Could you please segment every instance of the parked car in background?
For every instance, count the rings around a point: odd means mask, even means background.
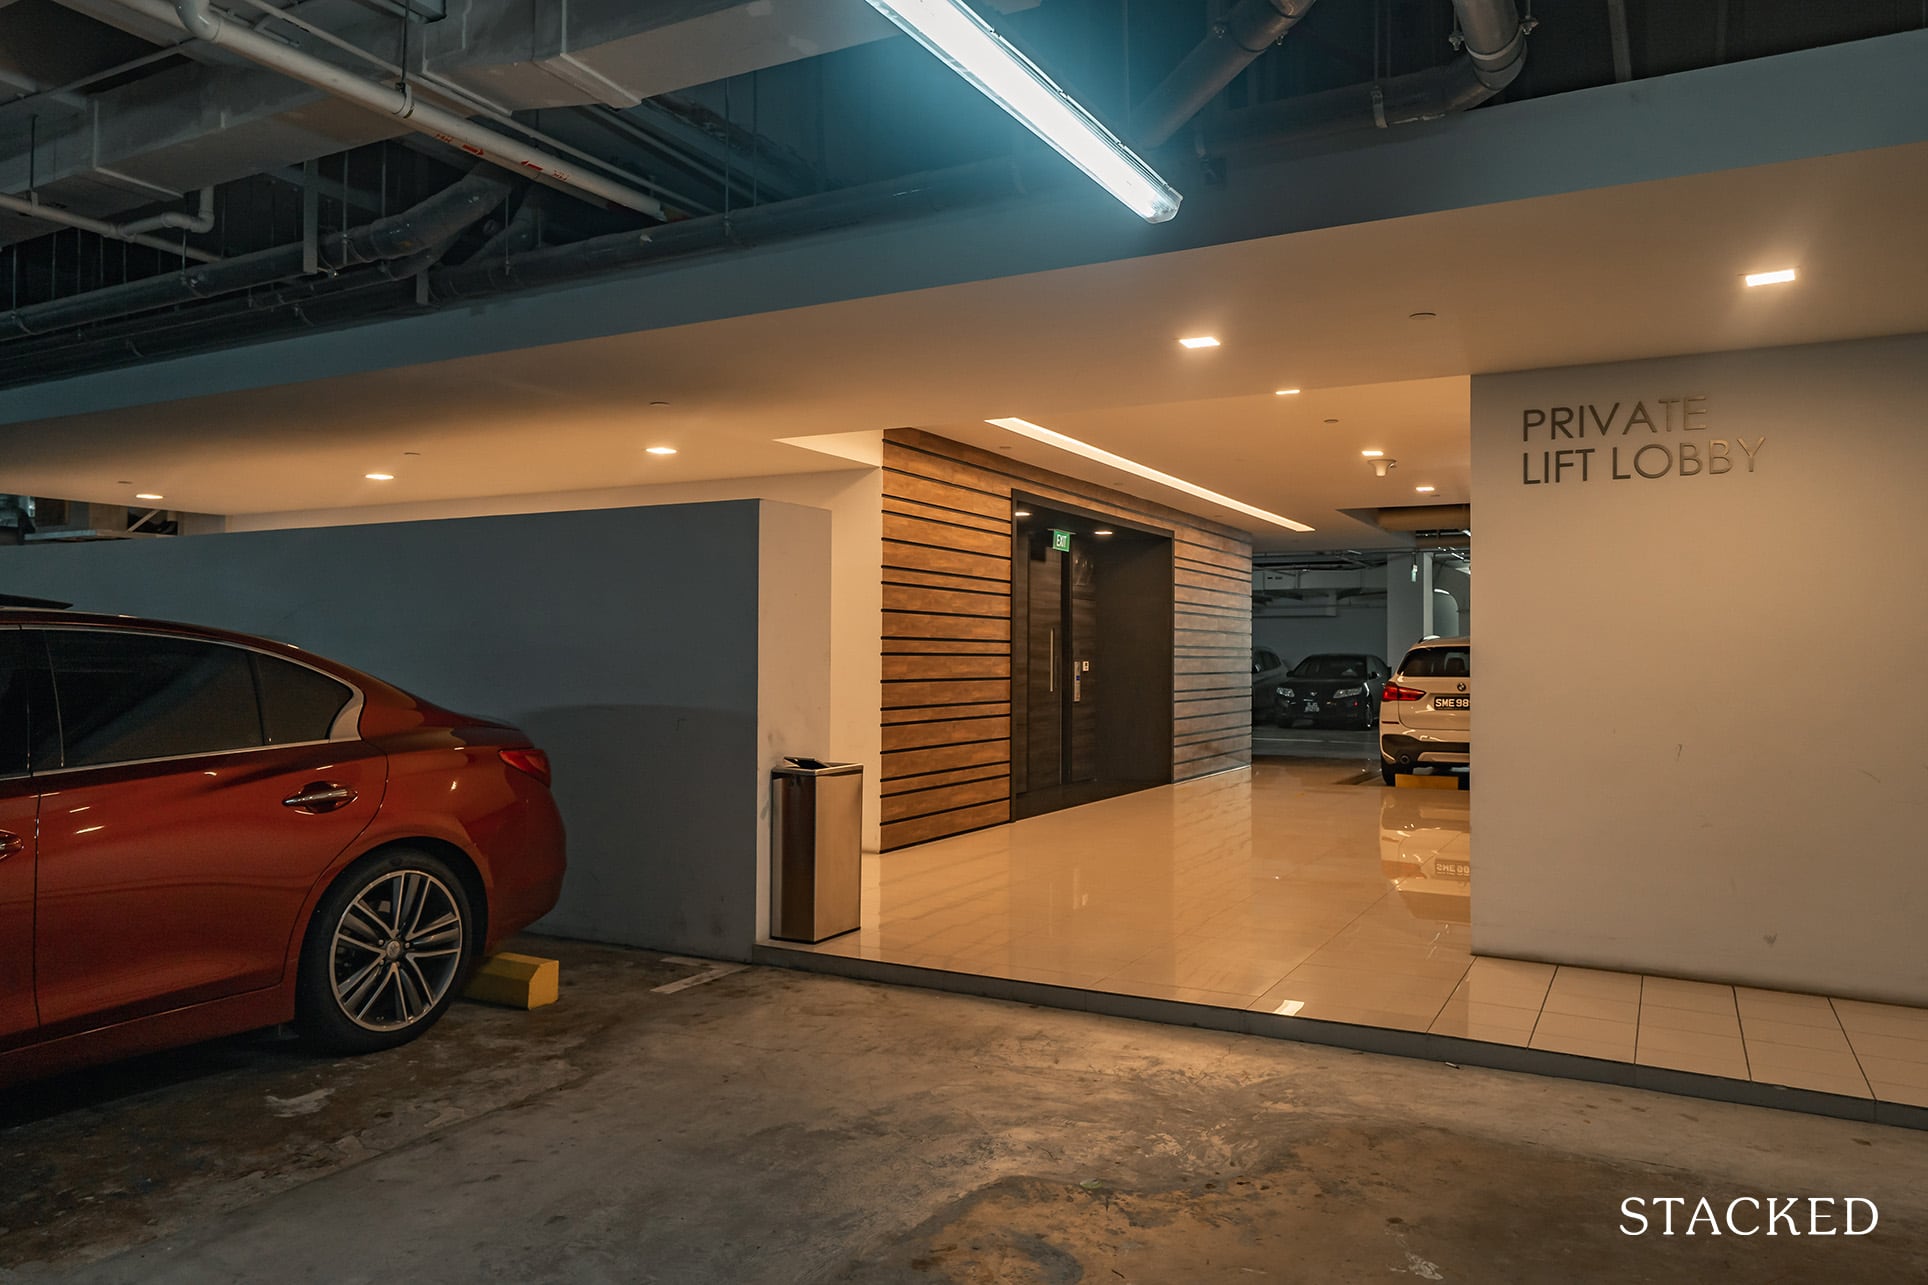
[[[1287,674],[1287,667],[1278,655],[1269,649],[1255,647],[1252,654],[1253,696],[1253,718],[1255,722],[1269,718],[1273,715],[1276,684]]]
[[[1291,669],[1274,691],[1274,721],[1283,726],[1335,726],[1369,729],[1378,718],[1380,692],[1390,674],[1385,660],[1373,655],[1331,653],[1308,656]]]
[[[0,1084],[78,1065],[288,1022],[313,1046],[342,1053],[390,1048],[423,1033],[454,1000],[472,963],[556,904],[564,871],[564,838],[545,755],[515,727],[445,711],[370,676],[284,644],[193,626],[38,609],[0,609]]]
[[[1389,786],[1399,773],[1411,773],[1424,766],[1446,767],[1470,763],[1470,642],[1463,638],[1425,640],[1409,651],[1382,692],[1379,736],[1383,778]]]

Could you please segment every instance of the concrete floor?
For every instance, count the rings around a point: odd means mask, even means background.
[[[531,940],[563,959],[564,1001],[530,1015],[459,1005],[435,1034],[393,1055],[318,1061],[263,1039],[235,1040],[11,1092],[0,1100],[0,1280],[135,1282],[1031,1282],[1901,1280],[1928,1279],[1928,1133],[754,968],[666,995],[650,989],[696,971],[645,953]],[[1618,1229],[1626,1196],[1862,1196],[1878,1202],[1880,1227],[1864,1238],[1626,1237]]]

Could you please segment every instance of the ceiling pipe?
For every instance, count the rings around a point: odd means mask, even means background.
[[[0,210],[58,225],[87,231],[106,238],[153,249],[169,255],[177,255],[202,263],[219,263],[220,256],[147,234],[156,226],[175,226],[189,231],[206,232],[212,225],[211,205],[206,226],[194,226],[192,222],[158,224],[148,220],[119,225],[42,204],[34,193],[24,197],[0,194]],[[203,192],[204,204],[211,202],[211,193]],[[190,219],[184,214],[176,211],[173,218]]]
[[[1151,149],[1166,142],[1267,49],[1282,40],[1314,4],[1316,0],[1241,0],[1223,20],[1214,24],[1208,37],[1197,45],[1133,113],[1130,131],[1138,146]]]
[[[292,48],[214,12],[208,0],[112,0],[117,5],[154,21],[178,26],[193,37],[367,110],[397,119],[408,128],[455,147],[476,158],[527,177],[540,178],[593,203],[630,209],[658,220],[666,218],[662,205],[653,197],[595,174],[577,172],[553,155],[476,124],[452,112],[418,99],[406,83],[399,89],[372,82],[337,65]]]
[[[173,272],[0,313],[0,335],[38,335],[298,278],[304,275],[304,245],[294,243],[179,272]],[[446,243],[500,205],[512,185],[507,177],[481,168],[405,211],[321,239],[319,261],[331,273],[359,265],[401,259]]]
[[[1608,9],[1611,49],[1615,80],[1624,83],[1632,78],[1629,32],[1625,0],[1608,0]],[[1724,24],[1725,10],[1724,3],[1720,15]],[[1717,54],[1716,62],[1723,61]]]
[[[141,315],[58,335],[0,343],[0,387],[51,378],[69,370],[96,369],[277,337],[293,330],[326,327],[361,314],[367,300],[377,297],[381,305],[391,309],[415,304],[418,295],[411,282],[432,267],[449,246],[445,242],[409,255],[332,276],[306,278],[230,294],[190,310]]]
[[[1204,144],[1209,152],[1225,152],[1364,128],[1382,129],[1445,117],[1484,103],[1514,82],[1525,63],[1527,37],[1535,24],[1520,17],[1514,0],[1454,0],[1461,54],[1450,64],[1400,76],[1282,100],[1229,113],[1208,125]]]
[[[200,189],[197,210],[193,215],[183,211],[169,211],[119,225],[119,231],[129,235],[138,235],[166,228],[201,234],[209,232],[214,225],[214,190],[210,187]]]
[[[658,261],[785,240],[857,224],[914,216],[1028,193],[1059,182],[1060,165],[1035,171],[1010,157],[747,208],[730,214],[690,219],[640,232],[617,233],[503,257],[478,255],[461,265],[435,271],[428,276],[431,295],[438,302],[561,283],[645,266]]]

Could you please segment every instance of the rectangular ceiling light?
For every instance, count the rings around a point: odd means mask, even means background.
[[[868,0],[879,11],[1147,222],[1164,222],[1176,215],[1182,197],[1138,156],[960,0]]]
[[[1779,270],[1749,274],[1744,277],[1746,286],[1752,287],[1793,282],[1796,278],[1796,269],[1789,268]]]
[[[1297,532],[1312,532],[1313,527],[1256,507],[1057,432],[1045,428],[1020,418],[997,418],[985,422],[1039,442],[1067,451],[1263,521]]]

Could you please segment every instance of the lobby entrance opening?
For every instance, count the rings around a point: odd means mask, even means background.
[[[1172,781],[1173,697],[1173,541],[1170,533],[1138,527],[1113,517],[1019,496],[1013,498],[1012,605],[1012,799],[1015,818],[1031,817]]]

